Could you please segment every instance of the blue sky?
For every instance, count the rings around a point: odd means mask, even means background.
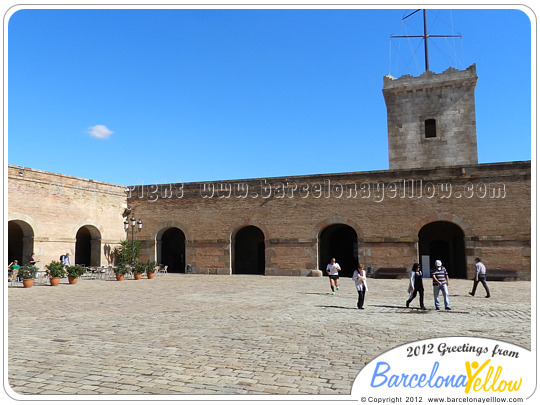
[[[271,177],[388,169],[386,106],[382,95],[383,75],[421,74],[423,70],[423,46],[420,40],[389,39],[391,35],[421,35],[423,26],[420,12],[402,23],[400,20],[415,9],[394,9],[298,10],[69,10],[21,9],[10,16],[8,35],[8,163],[123,185]],[[461,34],[461,39],[430,39],[430,69],[438,74],[450,66],[463,70],[476,62],[478,78],[476,100],[479,163],[531,160],[531,23],[524,11],[507,9],[427,10],[430,34]]]

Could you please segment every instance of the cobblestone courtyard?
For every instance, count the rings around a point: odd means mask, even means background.
[[[355,378],[364,365],[382,352],[408,342],[434,337],[453,336],[469,336],[493,338],[531,349],[531,282],[490,282],[492,298],[485,300],[481,284],[476,298],[468,295],[472,282],[468,280],[450,280],[451,311],[435,311],[429,280],[425,282],[427,311],[418,311],[418,297],[409,308],[405,308],[407,280],[370,279],[365,311],[356,309],[356,294],[353,281],[341,278],[340,292],[332,297],[327,278],[243,276],[221,276],[169,274],[152,280],[126,281],[81,280],[75,285],[68,285],[65,279],[58,287],[35,286],[30,289],[8,287],[8,375],[10,388],[18,394],[335,394],[349,395]]]

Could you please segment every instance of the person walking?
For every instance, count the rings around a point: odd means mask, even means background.
[[[71,265],[70,255],[69,253],[65,253],[67,254],[61,256],[61,263],[64,265]]]
[[[327,265],[326,272],[329,276],[330,281],[330,285],[332,292],[331,294],[334,295],[336,291],[339,291],[338,280],[339,282],[339,271],[341,271],[341,268],[338,263],[337,263],[335,258],[332,258],[330,263]]]
[[[442,266],[442,262],[439,260],[435,260],[435,267],[431,271],[431,276],[433,280],[433,289],[435,305],[435,309],[438,310],[440,309],[439,298],[439,293],[442,292],[444,300],[445,308],[447,310],[451,310],[450,305],[449,298],[449,294],[448,290],[449,282],[448,274],[446,268]]]
[[[406,302],[406,307],[409,307],[410,304],[417,295],[418,293],[420,304],[420,309],[425,310],[424,299],[423,274],[419,263],[414,263],[411,270],[409,274],[409,285],[408,289],[409,297]]]
[[[490,292],[486,282],[486,269],[485,265],[481,261],[481,259],[477,257],[475,260],[475,277],[472,292],[469,292],[470,295],[474,297],[478,283],[481,282],[487,294],[485,298],[490,298]]]
[[[358,298],[357,305],[358,309],[363,309],[364,304],[365,294],[368,290],[367,285],[366,271],[364,269],[364,265],[359,263],[357,270],[354,271],[352,278],[355,282],[355,286],[357,290],[358,294]]]

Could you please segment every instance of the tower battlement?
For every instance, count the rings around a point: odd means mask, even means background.
[[[450,68],[439,74],[428,71],[417,77],[405,75],[397,79],[389,75],[384,77],[383,94],[387,108],[389,159],[390,169],[404,169],[477,164],[478,160],[477,153],[475,106],[474,92],[477,80],[476,65],[474,64],[465,70]]]

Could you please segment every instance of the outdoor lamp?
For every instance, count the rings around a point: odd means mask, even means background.
[[[139,232],[142,228],[143,224],[142,225],[142,221],[140,218],[137,222]]]

